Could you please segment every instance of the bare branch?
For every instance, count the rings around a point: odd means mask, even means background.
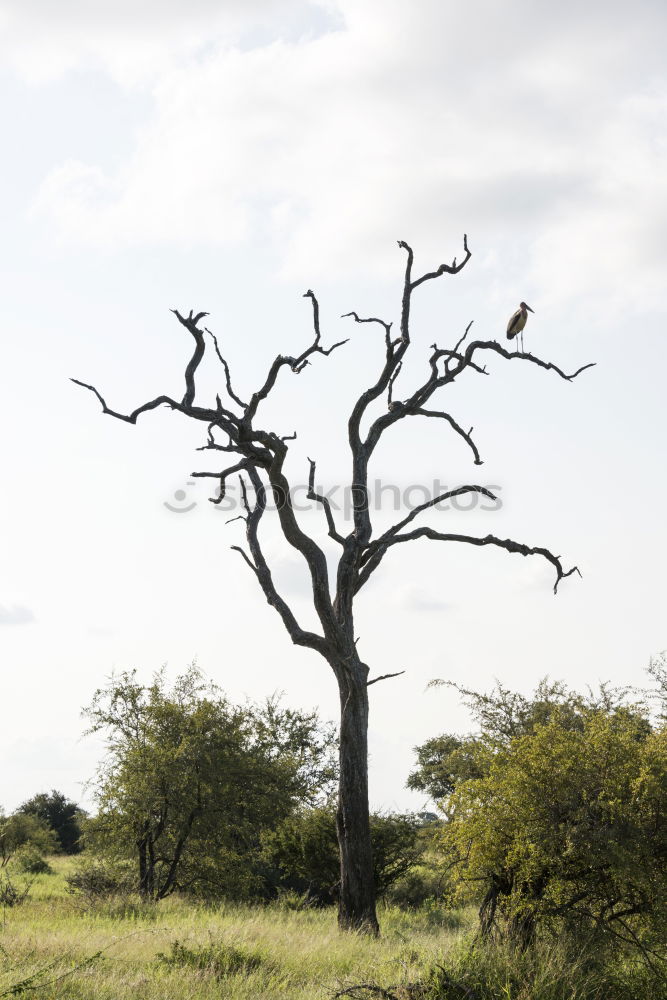
[[[406,410],[408,415],[419,415],[431,418],[440,418],[446,420],[455,432],[464,439],[472,451],[475,459],[474,464],[479,465],[483,464],[476,446],[471,436],[473,428],[467,433],[454,419],[450,414],[443,412],[427,410],[422,408]]]
[[[468,248],[467,239],[467,235],[464,234],[463,243],[465,255],[462,261],[458,265],[455,258],[451,265],[441,264],[435,271],[426,273],[419,278],[411,282],[410,289],[413,290],[426,281],[439,277],[444,274],[455,274],[461,271],[471,257],[471,253]]]
[[[503,549],[511,553],[527,556],[538,555],[547,560],[556,570],[556,579],[553,593],[557,593],[559,582],[575,572],[581,576],[580,570],[575,566],[568,570],[564,570],[559,557],[554,555],[546,548],[529,546],[510,539],[501,539],[490,534],[482,537],[453,533],[443,533],[429,527],[421,527],[404,534],[397,534],[386,538],[382,546],[374,550],[359,578],[357,589],[360,589],[379,564],[388,548],[396,544],[413,541],[424,537],[432,541],[459,542],[476,546],[485,546],[489,545]]]
[[[248,426],[256,413],[259,405],[269,394],[273,388],[281,368],[288,365],[294,374],[298,374],[306,367],[312,354],[319,353],[328,356],[337,348],[347,343],[347,339],[333,344],[329,349],[323,349],[320,344],[319,304],[313,292],[309,289],[303,296],[311,299],[313,307],[313,318],[315,338],[312,344],[296,358],[289,356],[278,355],[273,362],[263,386],[253,395],[247,407],[244,421]]]
[[[233,474],[242,470],[247,470],[249,466],[249,459],[245,459],[235,464],[220,472],[194,472],[190,474],[194,478],[212,478],[219,479],[220,485],[220,492],[218,497],[214,497],[208,498],[210,502],[216,505],[220,504],[225,497],[226,493],[226,480]]]
[[[244,482],[242,486],[242,498],[248,514],[246,521],[246,533],[256,575],[268,603],[276,609],[292,640],[296,644],[317,650],[321,655],[326,656],[328,651],[326,642],[323,637],[301,628],[289,606],[277,591],[268,565],[261,548],[258,537],[258,528],[266,506],[266,493],[258,471],[254,466],[250,466],[247,471],[255,494],[255,506],[251,509]]]
[[[382,326],[385,331],[385,342],[388,352],[390,352],[392,347],[391,332],[392,323],[388,323],[378,318],[373,317],[363,318],[359,317],[355,311],[351,311],[342,315],[341,318],[353,317],[356,323],[376,323]]]
[[[454,497],[472,493],[481,494],[492,500],[496,501],[497,497],[486,488],[478,485],[466,485],[445,492],[413,508],[406,517],[389,529],[375,541],[371,543],[361,562],[366,561],[375,550],[385,545],[389,540],[410,523],[422,512]]]
[[[393,673],[389,673],[378,676],[367,681],[367,686],[371,686],[371,685],[384,680],[396,677],[403,675],[407,671],[403,670],[398,672]]]
[[[461,360],[465,366],[470,363],[476,351],[492,351],[508,360],[517,359],[529,361],[546,370],[554,370],[563,380],[572,381],[585,370],[594,367],[597,363],[589,363],[582,366],[572,373],[567,374],[558,366],[552,362],[547,362],[529,353],[510,352],[506,350],[496,341],[475,341],[470,344]]]
[[[183,317],[176,309],[172,309],[180,323],[188,329],[195,341],[195,349],[191,359],[186,367],[185,374],[186,391],[182,401],[183,405],[188,407],[193,405],[195,397],[195,383],[194,379],[196,371],[205,353],[205,344],[203,331],[198,328],[197,323],[209,313],[201,312],[194,315],[191,309],[187,317]]]
[[[216,420],[216,411],[192,406],[186,406],[165,395],[160,396],[138,407],[129,414],[123,414],[110,408],[98,390],[92,385],[83,382],[72,377],[70,381],[93,392],[101,404],[104,413],[122,421],[135,424],[139,416],[162,405],[166,405],[175,410],[193,418],[210,422]]]
[[[433,352],[430,358],[431,375],[403,404],[393,403],[391,411],[377,418],[370,427],[365,444],[367,456],[371,454],[384,431],[399,419],[422,410],[425,404],[438,389],[451,383],[468,368],[482,374],[487,374],[486,369],[472,360],[477,352],[491,351],[506,359],[519,359],[531,362],[546,370],[551,370],[567,381],[571,381],[595,363],[591,363],[582,366],[570,375],[566,373],[554,363],[545,361],[529,353],[511,353],[506,350],[496,341],[475,341],[468,345],[463,355],[457,350],[439,349],[436,344],[431,345]],[[437,361],[441,358],[445,358],[445,370],[443,375],[438,374]],[[460,428],[458,432],[466,439],[470,437]],[[476,464],[480,464],[480,459],[475,455]],[[450,367],[449,361],[459,362]],[[470,323],[465,331],[464,338],[470,328]],[[386,380],[391,379],[391,371]],[[453,430],[457,429],[452,422]]]
[[[389,380],[388,391],[388,410],[392,410],[398,403],[394,402],[392,397],[393,391],[393,386],[402,368],[402,362],[399,362],[393,372]]]
[[[336,528],[330,502],[327,497],[316,493],[314,484],[316,465],[315,461],[307,458],[310,466],[309,477],[309,484],[307,498],[315,501],[321,503],[324,509],[328,527],[328,534],[341,545],[345,546],[345,540]]]
[[[468,324],[462,336],[457,343],[454,348],[454,353],[457,353],[465,340],[473,324],[474,320],[471,320]]]
[[[225,371],[226,385],[229,396],[243,409],[245,410],[248,404],[244,403],[235,393],[232,387],[230,373],[228,365],[225,359],[223,358],[219,349],[217,338],[208,328],[205,328],[207,333],[210,335],[213,341],[216,353]]]
[[[232,545],[230,549],[238,552],[242,556],[244,560],[256,576],[258,576],[258,572],[257,568],[244,550],[240,546]]]

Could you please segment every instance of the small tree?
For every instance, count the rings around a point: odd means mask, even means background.
[[[87,830],[93,845],[106,856],[135,859],[139,892],[146,900],[159,900],[179,889],[209,894],[244,895],[255,878],[249,860],[258,849],[260,830],[288,815],[300,803],[314,800],[335,781],[335,736],[330,728],[320,726],[317,715],[283,710],[274,698],[261,708],[232,706],[215,688],[205,686],[198,670],[192,666],[169,691],[161,674],[147,688],[137,682],[135,673],[123,674],[97,693],[85,713],[91,722],[90,731],[106,733],[108,752],[100,767],[95,789],[100,811]]]
[[[55,834],[44,821],[33,815],[25,815],[17,812],[5,818],[0,811],[0,868],[5,868],[20,849],[31,846],[40,854],[54,853],[58,848],[58,842]]]
[[[476,734],[458,740],[446,736],[441,742],[442,757],[437,767],[435,741],[421,749],[419,769],[411,776],[410,786],[446,795],[440,802],[447,820],[440,828],[440,843],[454,869],[460,885],[481,887],[480,927],[487,935],[501,918],[519,943],[527,946],[540,926],[597,938],[597,944],[638,946],[650,960],[656,948],[663,954],[667,928],[664,910],[667,880],[667,731],[652,726],[646,708],[627,699],[627,692],[604,689],[596,696],[579,696],[559,684],[541,684],[532,699],[499,688],[487,695],[463,691],[479,725]]]
[[[60,848],[65,854],[74,854],[80,852],[81,822],[86,813],[73,801],[68,799],[64,794],[54,789],[49,793],[44,792],[33,796],[22,804],[17,811],[26,815],[33,815],[44,821],[56,834]]]
[[[413,294],[429,281],[459,273],[472,256],[464,236],[464,258],[413,277],[413,250],[403,241],[398,242],[406,257],[398,333],[394,333],[391,323],[375,317],[361,318],[355,311],[345,314],[357,323],[373,325],[381,331],[385,350],[375,381],[359,395],[347,422],[352,470],[350,484],[354,522],[347,534],[338,529],[329,499],[316,491],[316,462],[310,459],[308,498],[322,505],[329,535],[339,550],[333,587],[324,548],[302,529],[291,501],[291,487],[285,468],[291,436],[259,425],[259,412],[284,369],[299,375],[317,355],[327,356],[348,341],[339,341],[327,348],[322,346],[318,299],[310,289],[305,294],[312,307],[314,337],[309,346],[298,355],[277,355],[264,380],[246,403],[233,387],[229,367],[214,336],[201,324],[207,312],[174,313],[196,344],[185,370],[185,391],[181,401],[163,393],[126,414],[110,408],[96,387],[73,378],[74,382],[96,394],[104,413],[133,425],[142,414],[164,405],[207,427],[206,450],[234,457],[222,470],[192,473],[218,480],[220,491],[213,503],[222,502],[229,477],[240,475],[245,517],[248,552],[234,545],[255,577],[269,604],[276,610],[294,644],[316,651],[332,668],[340,691],[340,769],[337,821],[340,862],[339,926],[377,933],[368,797],[368,686],[399,672],[373,677],[359,652],[354,624],[354,600],[394,547],[421,539],[502,549],[523,556],[536,555],[547,560],[555,569],[555,587],[577,568],[564,569],[560,559],[547,550],[491,535],[475,536],[412,525],[421,514],[458,495],[479,494],[495,500],[492,492],[478,484],[462,485],[419,504],[390,528],[374,537],[368,494],[368,466],[382,437],[403,418],[439,419],[464,442],[477,465],[483,464],[473,436],[448,412],[427,408],[434,394],[469,373],[485,373],[484,360],[490,357],[530,363],[570,381],[591,365],[586,365],[569,375],[556,366],[529,353],[510,353],[495,340],[466,342],[472,323],[450,348],[431,347],[426,376],[401,400],[394,398],[396,384],[412,342],[410,315]],[[311,577],[313,604],[319,624],[317,632],[302,628],[288,602],[278,591],[260,541],[259,528],[266,510],[267,492],[273,495],[282,534],[303,560]],[[196,401],[196,375],[207,349],[207,332],[222,366],[227,398],[205,406]],[[373,404],[384,398],[384,408],[366,423]]]

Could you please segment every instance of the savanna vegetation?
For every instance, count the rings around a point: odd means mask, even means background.
[[[374,814],[371,818],[375,881],[380,901],[381,937],[338,931],[336,918],[339,866],[336,824],[337,741],[334,728],[312,713],[287,710],[275,696],[262,704],[234,705],[192,666],[170,686],[162,673],[143,686],[133,673],[118,675],[84,709],[89,731],[104,735],[107,750],[92,784],[95,808],[90,817],[58,792],[36,794],[0,823],[0,995],[76,998],[341,997],[393,1000],[645,1000],[667,998],[667,665],[660,660],[651,666],[651,688],[576,692],[557,682],[542,681],[530,697],[498,686],[486,694],[458,688],[474,722],[470,733],[442,733],[419,745],[408,784],[435,802],[438,811],[414,815]]]

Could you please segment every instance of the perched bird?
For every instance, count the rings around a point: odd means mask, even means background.
[[[516,312],[512,315],[508,323],[507,330],[507,337],[510,341],[520,334],[521,350],[523,353],[523,330],[526,324],[528,311],[534,314],[534,310],[524,302],[521,302],[519,307]]]

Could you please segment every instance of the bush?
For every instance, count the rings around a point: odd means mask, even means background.
[[[337,901],[340,870],[335,813],[332,807],[322,807],[302,811],[288,818],[274,830],[264,834],[262,856],[266,894],[271,897],[290,891],[319,905],[329,905]],[[375,885],[378,898],[382,898],[395,883],[406,875],[419,861],[426,846],[420,837],[420,822],[412,815],[373,813],[371,817],[371,837],[372,841]]]
[[[0,812],[0,867],[5,867],[19,850],[29,844],[37,851],[42,854],[55,853],[58,849],[58,842],[55,834],[44,821],[33,815],[15,813],[6,818]]]
[[[443,964],[435,967],[420,988],[420,1000],[532,1000],[667,1000],[667,984],[663,978],[654,974],[639,961],[629,963],[595,954],[593,949],[586,949],[563,940],[550,943],[540,943],[528,951],[519,949],[505,936],[500,936],[493,942],[465,944]]]
[[[17,852],[15,859],[15,863],[20,871],[24,873],[37,875],[42,874],[53,874],[53,869],[39,851],[32,844],[28,844]]]
[[[191,948],[177,940],[172,943],[170,954],[158,953],[157,958],[158,962],[169,967],[188,968],[209,973],[219,979],[241,974],[246,975],[267,964],[265,957],[257,951],[222,942]]]
[[[475,735],[459,739],[447,735],[421,747],[420,768],[412,778],[413,787],[433,788],[434,793],[449,789],[442,805],[448,820],[437,831],[442,857],[467,899],[471,886],[481,889],[481,929],[486,935],[500,927],[527,948],[538,935],[570,936],[573,942],[595,937],[595,948],[613,951],[637,945],[644,955],[663,952],[667,934],[667,831],[663,818],[667,812],[667,726],[655,723],[645,703],[629,701],[628,692],[602,688],[599,694],[579,696],[559,684],[542,682],[531,699],[499,687],[489,694],[462,691],[480,727]]]
[[[0,875],[0,905],[4,907],[13,907],[22,904],[28,898],[32,885],[32,881],[26,881],[21,885],[12,880],[8,874],[6,873]]]
[[[70,893],[82,895],[90,902],[131,893],[132,889],[132,877],[126,866],[117,864],[113,865],[94,858],[86,861],[70,875],[65,878]]]
[[[406,874],[389,887],[385,897],[388,903],[392,903],[405,910],[422,908],[425,904],[432,904],[450,906],[453,902],[454,890],[447,873],[443,873],[437,869],[424,866],[419,866]]]

